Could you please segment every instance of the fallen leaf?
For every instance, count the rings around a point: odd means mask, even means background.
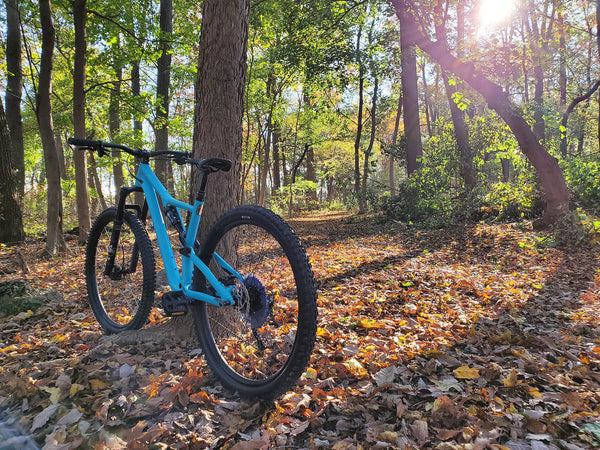
[[[32,434],[36,430],[44,426],[57,411],[60,405],[57,404],[52,404],[46,408],[42,411],[34,418],[30,431]]]
[[[476,368],[471,368],[467,366],[461,366],[457,368],[453,370],[453,372],[456,377],[456,378],[463,379],[472,379],[479,378],[479,370]]]

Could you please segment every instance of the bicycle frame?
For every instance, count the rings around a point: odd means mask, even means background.
[[[203,301],[216,306],[230,306],[235,303],[232,294],[233,286],[226,286],[218,280],[206,264],[195,254],[196,238],[204,204],[203,195],[192,204],[185,203],[172,197],[151,169],[148,163],[142,161],[139,166],[135,184],[133,188],[122,188],[117,213],[117,220],[122,217],[122,212],[125,207],[125,199],[129,193],[142,190],[145,194],[147,209],[152,219],[169,286],[174,291],[182,291],[184,295],[195,300]],[[173,207],[181,224],[180,238],[183,246],[181,250],[182,259],[181,272],[178,267],[158,199],[160,198],[164,208]],[[216,292],[215,296],[192,289],[192,279],[194,266],[199,269]],[[222,258],[216,252],[213,256],[216,263],[242,282],[244,278]],[[180,210],[190,212],[190,218],[187,229],[182,219]],[[116,221],[112,239],[117,239],[121,224]],[[203,173],[204,179],[202,185],[206,183],[207,174]]]

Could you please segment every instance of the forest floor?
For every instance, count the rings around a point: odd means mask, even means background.
[[[597,250],[588,247],[559,249],[550,236],[533,232],[527,224],[474,224],[450,230],[425,231],[373,217],[360,218],[336,213],[305,216],[291,222],[307,247],[319,287],[319,324],[316,348],[310,366],[295,389],[272,403],[246,402],[224,390],[210,374],[201,357],[191,357],[198,344],[185,342],[178,345],[151,344],[119,346],[104,340],[87,304],[83,271],[83,249],[71,242],[69,255],[41,261],[42,242],[0,248],[0,281],[22,279],[40,289],[54,289],[64,296],[33,312],[0,318],[0,408],[4,426],[0,428],[0,446],[27,448],[26,439],[45,449],[95,448],[310,448],[563,449],[600,447],[600,263]],[[31,270],[23,274],[23,258]],[[6,427],[13,436],[2,435]]]

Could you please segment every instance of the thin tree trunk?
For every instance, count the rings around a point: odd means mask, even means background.
[[[159,42],[161,53],[157,66],[157,84],[156,91],[157,103],[156,116],[154,124],[155,138],[155,150],[168,150],[169,130],[168,132],[169,109],[170,99],[169,95],[171,64],[171,50],[172,18],[173,14],[172,7],[172,0],[160,0],[160,26],[161,34]],[[171,188],[173,183],[172,181],[171,162],[165,159],[157,159],[155,163],[155,171],[157,176],[161,182]]]
[[[306,180],[312,182],[316,184],[316,174],[314,152],[313,147],[309,146],[306,157]],[[317,193],[316,189],[310,189],[308,193],[309,199],[315,202],[318,201],[317,197]]]
[[[17,174],[12,165],[11,155],[13,154],[12,144],[3,104],[0,98],[0,243],[11,244],[21,242],[25,237],[23,229],[22,217],[22,213],[18,191],[18,180]]]
[[[356,60],[359,70],[358,110],[357,117],[357,128],[354,146],[354,188],[355,194],[359,199],[360,195],[360,142],[362,137],[363,117],[364,77],[364,71],[360,49],[360,45],[362,30],[362,26],[358,29],[356,49]]]
[[[92,180],[91,186],[94,186],[98,199],[100,203],[101,210],[107,209],[107,203],[105,197],[103,193],[102,184],[99,178],[97,170],[97,164],[93,153],[89,153],[90,158],[89,173]]]
[[[47,212],[47,237],[45,253],[49,255],[54,255],[57,249],[62,250],[66,249],[63,233],[63,218],[62,195],[59,158],[54,137],[51,102],[53,59],[55,33],[50,2],[49,0],[39,0],[42,35],[42,48],[38,92],[36,100],[36,111],[44,155],[47,184],[48,199]]]
[[[86,35],[86,19],[87,13],[86,0],[74,0],[73,4],[75,37],[75,47],[73,81],[73,114],[74,136],[78,138],[86,138],[85,107],[85,75],[87,44]],[[76,196],[77,213],[79,229],[78,242],[85,245],[90,228],[89,196],[86,170],[87,166],[86,151],[75,150],[73,156],[75,168]]]
[[[7,33],[6,38],[6,76],[7,80],[6,93],[6,118],[11,139],[13,151],[10,156],[15,173],[19,198],[24,196],[25,174],[23,130],[21,109],[22,89],[22,72],[21,25],[19,5],[19,0],[5,0]]]
[[[434,114],[430,114],[430,107],[428,99],[429,96],[427,86],[425,67],[425,63],[423,63],[422,68],[423,89],[424,97],[424,103],[425,117],[428,135],[430,138],[433,135],[432,130],[432,123],[431,116]]]
[[[364,153],[363,175],[362,178],[361,191],[359,207],[359,213],[367,213],[367,183],[369,168],[369,159],[373,149],[376,133],[376,115],[378,96],[378,89],[379,81],[377,76],[375,76],[374,83],[374,88],[372,100],[371,119],[371,129],[369,145],[368,146]]]
[[[566,56],[566,31],[565,29],[563,13],[559,12],[558,18],[559,36],[559,105],[562,109],[566,104],[567,96],[567,79]]]
[[[273,159],[272,176],[273,182],[272,191],[272,195],[276,195],[279,190],[281,186],[280,163],[280,151],[279,147],[280,137],[278,123],[274,123],[273,128],[272,140],[273,154]]]
[[[392,147],[393,151],[390,155],[389,164],[389,174],[390,194],[392,197],[396,195],[395,192],[394,167],[394,161],[396,153],[397,145],[397,140],[399,128],[400,118],[402,113],[403,99],[402,95],[400,92],[393,134],[392,139]]]

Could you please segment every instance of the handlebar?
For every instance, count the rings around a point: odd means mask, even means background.
[[[208,172],[215,172],[221,170],[226,172],[230,170],[231,166],[231,161],[223,158],[211,158],[199,160],[192,158],[190,153],[178,151],[162,150],[151,151],[142,149],[133,149],[124,145],[120,144],[106,142],[99,140],[94,140],[70,137],[68,140],[68,144],[80,147],[80,150],[86,150],[97,151],[100,157],[107,155],[107,149],[111,148],[120,150],[147,161],[150,158],[160,156],[167,156],[178,164],[189,164],[196,165],[200,170]]]

